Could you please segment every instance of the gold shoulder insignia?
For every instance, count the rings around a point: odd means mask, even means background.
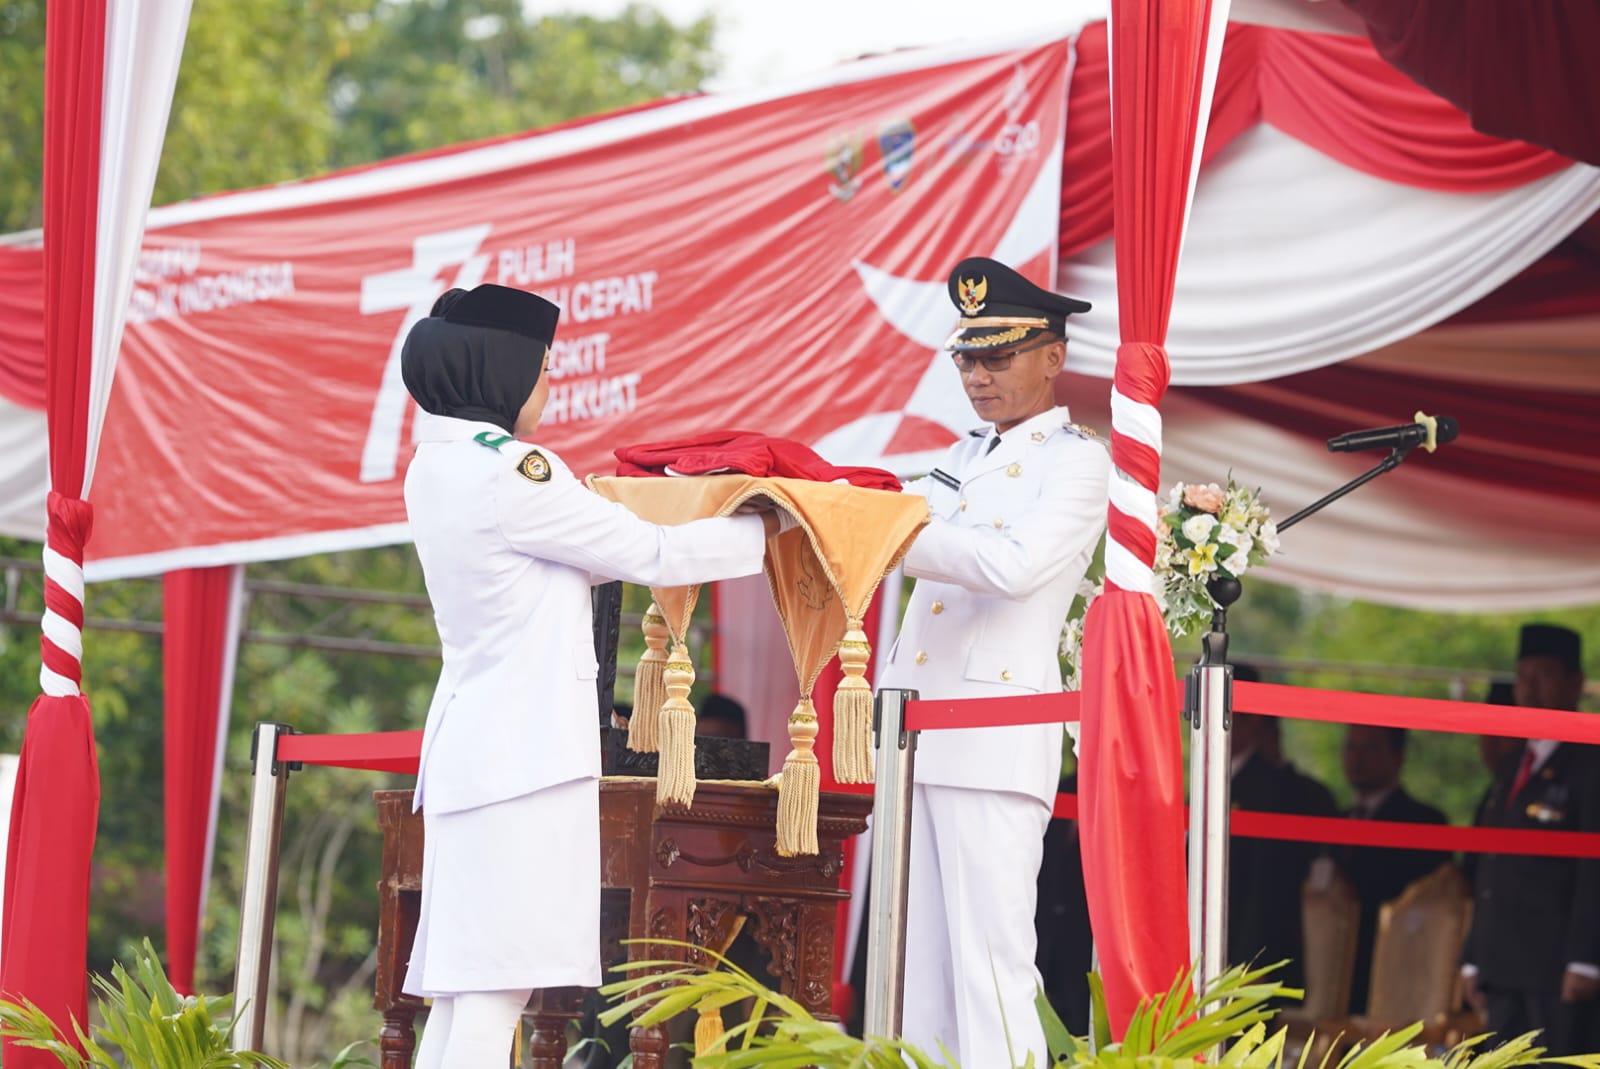
[[[519,462],[517,466],[518,473],[530,481],[536,483],[545,483],[550,480],[552,473],[551,465],[539,450],[535,449],[528,452]]]
[[[1094,429],[1085,425],[1074,423],[1064,424],[1064,428],[1082,438],[1090,440],[1100,440],[1100,437]]]

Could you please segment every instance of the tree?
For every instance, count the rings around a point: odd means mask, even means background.
[[[573,14],[530,16],[516,0],[194,0],[153,199],[154,204],[319,175],[328,171],[470,140],[506,135],[669,95],[694,91],[717,70],[712,16],[679,26],[646,4],[631,4],[613,19]],[[0,142],[0,233],[37,226],[42,218],[43,71],[45,6],[41,0],[0,0],[0,99],[7,101]]]
[[[429,0],[425,2],[380,4],[357,49],[335,68],[332,98],[342,131],[333,161],[341,165],[513,132],[697,89],[717,68],[712,42],[715,22],[709,15],[681,28],[645,4],[631,4],[614,20],[574,14],[553,14],[529,19],[520,0]]]
[[[0,0],[0,98],[6,105],[0,112],[0,233],[39,227],[42,222],[42,199],[40,194],[43,142],[44,0]]]

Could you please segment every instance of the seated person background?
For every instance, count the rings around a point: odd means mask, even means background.
[[[1412,797],[1399,782],[1409,735],[1404,728],[1353,725],[1348,728],[1341,754],[1345,778],[1356,793],[1354,803],[1345,815],[1359,819],[1436,824],[1447,824],[1443,812]],[[1360,918],[1350,1006],[1351,1014],[1366,1013],[1374,939],[1376,934],[1379,910],[1383,903],[1399,896],[1412,882],[1429,874],[1451,858],[1448,853],[1411,849],[1351,846],[1336,848],[1335,858],[1360,900]]]
[[[748,738],[746,711],[741,703],[723,694],[714,692],[706,697],[699,705],[696,711],[696,735],[741,739]]]
[[[1323,847],[1312,843],[1242,837],[1230,834],[1228,954],[1230,963],[1272,964],[1285,959],[1289,962],[1273,977],[1294,988],[1303,985],[1301,887]],[[1328,817],[1339,815],[1334,796],[1323,784],[1297,770],[1282,754],[1279,717],[1234,713],[1232,720],[1232,808],[1237,809]],[[1260,682],[1259,672],[1250,665],[1236,665],[1235,680]]]

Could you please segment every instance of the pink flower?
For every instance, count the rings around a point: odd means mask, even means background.
[[[1217,514],[1225,503],[1226,495],[1216,484],[1209,484],[1204,486],[1194,485],[1184,488],[1183,504],[1210,514]]]

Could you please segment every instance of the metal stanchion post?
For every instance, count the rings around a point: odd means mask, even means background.
[[[902,1025],[907,900],[913,776],[916,733],[904,730],[905,702],[916,699],[915,691],[883,690],[876,695],[874,722],[876,753],[873,817],[873,848],[870,869],[870,902],[867,917],[867,965],[863,1028],[867,1036],[899,1037]]]
[[[276,758],[279,738],[294,731],[288,725],[272,722],[257,723],[253,736],[251,754],[253,781],[249,818],[244,884],[241,901],[240,934],[235,970],[233,1043],[241,1049],[260,1050],[263,1041],[276,903],[279,851],[288,776],[293,766]]]
[[[1197,967],[1195,985],[1204,989],[1227,969],[1228,846],[1231,773],[1232,668],[1227,663],[1226,611],[1242,591],[1237,579],[1217,579],[1207,585],[1220,608],[1215,611],[1210,630],[1202,639],[1202,656],[1188,679],[1186,711],[1190,728],[1189,915],[1192,957]]]

